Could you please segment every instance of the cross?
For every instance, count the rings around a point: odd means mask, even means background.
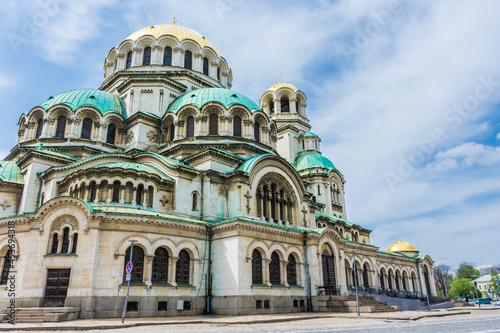
[[[280,73],[280,79],[279,77],[280,83],[282,83],[283,77]]]
[[[303,207],[302,211],[300,211],[304,213],[304,217],[303,220],[305,224],[306,222],[306,215],[308,211],[304,208],[306,207]]]
[[[11,204],[6,200],[4,200],[0,205],[3,209],[4,210],[5,210],[10,207],[11,207]]]
[[[400,241],[400,234],[398,232],[398,241]]]
[[[175,19],[175,17],[173,17],[173,25],[175,25],[176,24],[178,20]]]
[[[164,195],[160,200],[160,201],[164,207],[168,202],[169,202],[166,196]]]
[[[246,207],[247,211],[247,215],[250,211],[250,208],[249,201],[252,196],[250,194],[248,190],[244,196],[247,200]]]

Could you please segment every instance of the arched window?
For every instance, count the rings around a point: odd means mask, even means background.
[[[67,118],[64,116],[62,116],[58,118],[57,123],[55,136],[61,138],[63,138],[65,134],[66,124]]]
[[[133,269],[131,273],[131,278],[130,283],[143,283],[144,260],[144,250],[139,246],[135,245],[133,248],[133,252],[132,259]],[[126,283],[126,277],[125,268],[130,259],[130,255],[131,247],[129,247],[125,253],[124,262],[124,266],[123,283]]]
[[[209,117],[209,135],[218,135],[218,118],[217,114],[211,114]]]
[[[288,258],[288,263],[286,268],[287,276],[287,281],[288,285],[297,285],[297,279],[296,262],[295,258],[291,253]]]
[[[423,270],[425,283],[427,295],[431,296],[431,288],[430,284],[429,273],[427,267],[428,266],[423,266]]]
[[[172,124],[170,126],[170,142],[174,141],[175,137],[175,126],[176,125]]]
[[[76,253],[77,247],[78,237],[78,233],[75,233],[73,236],[73,240],[72,249],[71,253]]]
[[[67,226],[63,231],[63,238],[62,242],[61,253],[68,253],[69,247],[69,229]]]
[[[400,290],[400,284],[399,282],[400,278],[399,271],[397,271],[395,277],[395,284],[396,290]]]
[[[208,76],[209,74],[209,62],[207,58],[205,58],[207,57],[203,58],[203,74],[204,74]]]
[[[269,105],[270,113],[271,114],[273,114],[275,112],[275,108],[274,101],[270,101]]]
[[[95,182],[92,182],[90,185],[90,197],[89,201],[92,202],[94,202],[96,198],[97,186]]]
[[[254,137],[255,141],[260,142],[260,125],[257,121],[254,125]]]
[[[147,47],[144,49],[143,60],[143,66],[150,65],[151,61],[151,47]]]
[[[220,81],[220,69],[221,68],[217,67],[217,80]]]
[[[120,198],[120,192],[121,184],[119,181],[115,181],[113,184],[113,187],[112,200],[110,201],[115,202],[119,202]]]
[[[172,64],[172,48],[170,47],[165,47],[163,57],[163,65],[171,66]]]
[[[305,149],[305,142],[306,141],[302,140],[302,147],[304,151]]]
[[[187,251],[183,250],[181,251],[180,251],[178,259],[176,265],[176,283],[179,284],[189,284],[190,274],[190,257]]]
[[[169,258],[167,250],[160,247],[155,250],[152,269],[152,283],[168,283],[168,264]]]
[[[368,272],[368,268],[366,262],[363,267],[363,274],[362,272],[363,280],[363,285],[365,288],[369,288]]]
[[[287,97],[282,97],[281,100],[281,112],[290,112],[290,108],[289,101]]]
[[[82,123],[81,138],[85,139],[89,139],[91,138],[91,134],[93,122],[90,118],[85,118]]]
[[[404,291],[407,291],[407,287],[406,283],[407,277],[406,272],[403,272],[402,281],[402,287]]]
[[[322,261],[323,279],[323,283],[325,290],[326,295],[332,295],[337,293],[336,283],[335,262],[335,257],[333,256],[333,252],[330,246],[325,243],[322,248]]]
[[[192,69],[192,52],[190,51],[185,51],[184,62],[184,68],[188,69]]]
[[[380,274],[380,288],[383,290],[385,290],[385,287],[384,274],[382,271]]]
[[[127,54],[126,64],[126,68],[130,68],[132,64],[132,51],[129,51]]]
[[[43,129],[43,119],[39,119],[37,125],[37,127],[36,136],[35,136],[37,139],[41,137]]]
[[[192,197],[192,209],[193,211],[197,210],[198,202],[198,196],[197,192],[193,192]]]
[[[9,277],[10,269],[12,265],[12,259],[13,261],[12,255],[12,251],[10,248],[6,253],[4,260],[1,278],[0,283],[0,285],[5,285],[8,283]]]
[[[152,186],[149,186],[147,191],[146,206],[148,207],[152,207],[153,205],[153,200],[154,190]]]
[[[117,127],[113,124],[109,124],[107,130],[107,132],[106,143],[111,144],[115,144],[116,128]]]
[[[416,277],[414,272],[413,271],[411,275],[412,283],[412,287],[413,291],[417,291],[416,284]]]
[[[235,116],[233,120],[233,135],[235,136],[240,137],[242,136],[241,127],[241,117],[237,116]]]
[[[391,290],[393,289],[392,284],[392,274],[390,270],[388,273],[388,289]]]
[[[188,117],[186,121],[186,137],[193,137],[194,135],[194,117],[190,116],[192,117]]]
[[[262,256],[260,252],[256,249],[252,251],[252,284],[262,284],[263,282],[262,269]]]
[[[281,282],[281,275],[280,262],[279,255],[275,252],[273,252],[271,256],[271,261],[269,265],[269,280],[271,284],[276,285],[280,284]]]
[[[142,205],[144,189],[144,187],[141,183],[140,185],[138,185],[136,192],[136,204],[138,205]]]
[[[263,216],[265,217],[269,217],[268,213],[268,207],[267,203],[268,199],[268,187],[265,185],[263,188],[262,204],[263,210]]]

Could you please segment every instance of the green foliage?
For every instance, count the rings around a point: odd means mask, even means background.
[[[469,263],[462,263],[459,267],[456,274],[456,279],[462,279],[466,278],[467,279],[474,280],[480,277],[480,273],[478,269],[474,269],[473,264]]]
[[[492,277],[489,285],[488,286],[492,291],[496,295],[500,295],[498,285],[496,284],[496,280],[499,279],[500,279],[500,277],[499,273],[492,271]]]
[[[456,279],[452,282],[451,287],[449,292],[449,296],[454,297],[464,297],[469,294],[470,289],[471,290],[475,291],[474,288],[475,290],[474,284],[473,284],[471,279],[465,278],[454,278]]]

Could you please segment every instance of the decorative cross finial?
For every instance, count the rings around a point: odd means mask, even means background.
[[[175,17],[173,17],[173,25],[174,25],[179,21],[175,19]]]
[[[398,232],[398,241],[400,241],[400,234]]]
[[[279,77],[280,83],[282,83],[283,77],[280,73],[280,79]]]

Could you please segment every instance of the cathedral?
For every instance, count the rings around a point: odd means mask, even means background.
[[[104,79],[99,89],[74,89],[51,96],[19,116],[17,144],[0,163],[0,309],[6,309],[11,303],[10,290],[15,279],[15,307],[78,307],[79,318],[103,318],[120,317],[125,306],[128,317],[140,317],[212,314],[233,315],[329,310],[320,303],[326,298],[353,295],[355,286],[362,295],[383,295],[390,299],[419,299],[436,296],[431,257],[422,254],[410,244],[399,240],[384,251],[370,242],[370,230],[348,220],[346,213],[343,175],[321,151],[321,139],[311,131],[305,94],[293,85],[280,81],[264,91],[258,103],[232,89],[233,74],[228,62],[202,34],[177,24],[158,24],[138,30],[110,50],[104,61]],[[131,273],[125,270],[132,254]]]

